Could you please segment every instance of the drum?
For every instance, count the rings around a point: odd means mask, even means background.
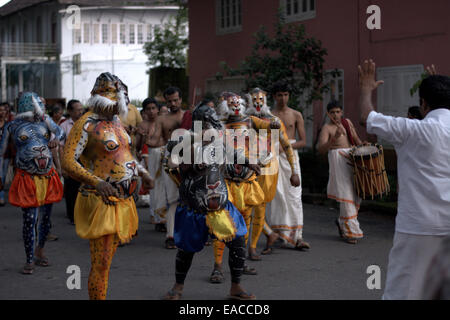
[[[373,144],[371,145],[358,146],[351,148],[353,149],[349,153],[353,163],[354,177],[354,183],[359,197],[365,199],[370,197],[372,200],[376,197],[382,197],[383,195],[387,195],[390,190],[389,183],[385,169],[383,147],[377,144]]]

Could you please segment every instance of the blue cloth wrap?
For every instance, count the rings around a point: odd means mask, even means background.
[[[206,223],[206,216],[202,213],[197,213],[187,206],[183,206],[179,205],[176,210],[175,214],[174,235],[175,244],[178,248],[188,252],[198,252],[203,249],[208,239],[209,229]],[[224,208],[229,211],[229,213],[234,222],[235,226],[237,230],[235,238],[245,236],[247,232],[246,224],[243,217],[234,205],[229,200]]]

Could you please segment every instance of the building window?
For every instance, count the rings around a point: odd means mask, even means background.
[[[73,75],[80,75],[81,73],[81,54],[75,54],[74,56],[73,54],[73,59],[72,63],[73,69]]]
[[[73,29],[73,40],[74,44],[81,44],[82,40],[81,28],[77,29]]]
[[[149,42],[153,41],[152,40],[152,25],[148,24],[150,25],[147,25],[146,41]]]
[[[22,40],[23,42],[27,42],[28,28],[28,26],[27,21],[24,21],[23,23],[22,36]]]
[[[83,43],[88,44],[90,43],[90,24],[88,23],[84,23],[83,26]]]
[[[283,7],[283,11],[287,22],[301,21],[310,19],[315,18],[316,14],[315,10],[316,6],[315,0],[281,0],[281,6]]]
[[[135,36],[135,26],[134,24],[130,24],[129,27],[129,44],[135,44],[136,41]]]
[[[120,44],[126,44],[126,26],[125,24],[121,24],[120,27]]]
[[[137,38],[138,44],[143,44],[144,42],[143,29],[143,25],[138,25],[137,28]]]
[[[225,34],[229,33],[238,32],[242,30],[242,11],[241,0],[216,0],[216,26],[217,34]]]
[[[118,37],[116,36],[118,35],[117,24],[112,24],[111,27],[111,43],[113,44],[117,44]]]
[[[98,44],[100,41],[100,28],[99,24],[94,24],[93,27],[93,43]]]
[[[102,24],[102,43],[104,44],[108,44],[109,40],[109,25],[107,24]]]

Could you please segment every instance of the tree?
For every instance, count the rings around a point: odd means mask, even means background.
[[[240,75],[245,77],[247,90],[255,87],[259,87],[270,91],[274,84],[279,81],[286,81],[291,88],[290,106],[301,111],[305,106],[300,106],[300,102],[310,105],[313,101],[322,99],[322,94],[330,89],[325,82],[324,62],[327,51],[322,45],[321,41],[307,36],[304,25],[298,24],[286,24],[281,7],[278,12],[278,18],[274,28],[276,32],[272,38],[268,33],[263,25],[255,35],[255,43],[252,48],[251,54],[242,61],[239,67],[235,69],[228,66],[225,62],[221,62],[221,66],[227,75],[232,76]],[[334,77],[339,76],[339,71],[335,70],[330,75]],[[215,77],[220,78],[223,74],[219,73]]]
[[[188,16],[187,7],[183,5],[180,0],[173,2],[179,5],[180,8],[176,16],[169,18],[169,20],[161,25],[154,28],[154,37],[152,41],[145,43],[144,50],[148,58],[147,65],[157,67],[180,68],[186,68],[187,62],[188,39],[187,34]]]

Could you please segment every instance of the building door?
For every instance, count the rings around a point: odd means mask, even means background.
[[[420,80],[424,70],[424,65],[408,65],[406,66],[383,67],[377,68],[377,80],[383,80],[384,84],[379,87],[377,91],[377,111],[387,115],[399,117],[406,117],[407,115],[408,108],[412,106],[420,106],[418,91],[413,95],[409,92],[416,82]],[[379,139],[379,143],[389,146],[388,142]]]

